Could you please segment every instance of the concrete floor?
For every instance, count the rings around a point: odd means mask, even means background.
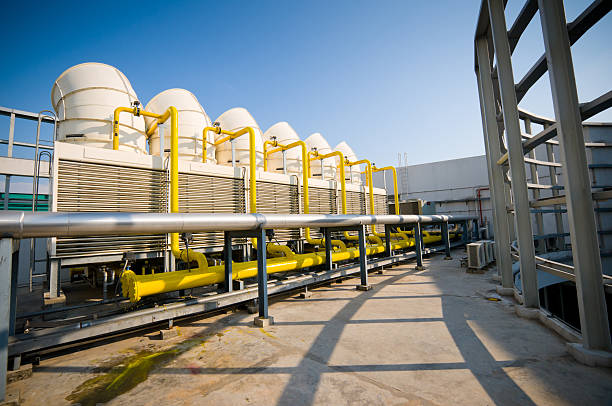
[[[406,404],[411,405],[448,404],[483,405],[612,404],[612,370],[579,365],[567,354],[564,341],[537,322],[518,318],[513,311],[514,304],[511,300],[491,301],[495,286],[490,272],[482,275],[466,273],[457,260],[444,261],[440,255],[426,259],[427,270],[415,272],[413,263],[390,268],[384,275],[370,274],[373,290],[363,292],[354,290],[358,278],[315,289],[311,298],[304,300],[295,296],[272,302],[269,310],[277,324],[263,329],[252,327],[253,314],[234,312],[180,324],[178,337],[159,342],[142,335],[43,360],[31,378],[11,384],[9,390],[19,390],[24,405],[58,405],[79,402],[84,405],[103,403],[111,405],[235,405],[239,404],[272,405]],[[464,253],[458,250],[453,253],[457,259]]]

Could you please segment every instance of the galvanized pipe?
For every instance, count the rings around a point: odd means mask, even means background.
[[[272,229],[276,228],[331,227],[348,227],[362,225],[385,224],[422,224],[465,221],[475,219],[475,216],[458,216],[436,215],[428,216],[406,215],[337,215],[315,214],[256,214],[155,213],[96,213],[90,212],[58,213],[0,212],[0,236],[14,238],[49,237],[77,237],[99,235],[124,235],[159,234],[189,232],[254,230],[260,228]]]

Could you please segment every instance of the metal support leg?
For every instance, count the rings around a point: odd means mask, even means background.
[[[59,282],[60,264],[58,259],[50,259],[49,274],[49,298],[51,299],[60,297],[59,296],[60,291]]]
[[[227,292],[233,292],[233,279],[232,248],[232,242],[231,233],[225,230],[224,235],[224,270],[225,278],[224,276],[225,290]]]
[[[539,308],[539,298],[534,246],[524,157],[513,71],[505,17],[503,0],[488,0],[492,36],[497,62],[500,92],[508,151],[508,161],[512,180],[511,185],[515,214],[514,218],[520,255],[520,267],[524,305],[530,308]]]
[[[416,256],[416,260],[417,264],[415,268],[417,270],[421,270],[425,269],[423,265],[423,261],[422,238],[422,229],[420,223],[416,223],[414,227],[415,249]]]
[[[367,255],[366,252],[366,241],[365,232],[366,234],[365,226],[359,226],[358,235],[359,252],[360,272],[360,285],[357,286],[357,290],[367,291],[372,288],[368,283]]]
[[[257,326],[262,327],[273,324],[273,318],[268,315],[267,271],[267,261],[266,254],[267,248],[266,233],[263,228],[257,231],[257,252],[258,284],[258,304],[259,316],[255,318],[254,324]]]
[[[462,241],[465,245],[466,244],[469,242],[468,229],[468,225],[467,221],[463,221],[465,222],[462,222]]]
[[[494,232],[497,267],[500,273],[503,288],[514,288],[514,281],[512,270],[512,261],[510,247],[510,227],[512,223],[507,221],[509,216],[506,207],[506,187],[504,180],[503,168],[497,165],[497,161],[501,156],[502,152],[496,115],[496,104],[491,73],[491,61],[486,38],[479,38],[476,42],[478,65],[477,76],[479,89],[481,112],[488,170],[491,199],[493,211]]]
[[[387,224],[385,226],[385,256],[390,258],[393,254],[391,250],[391,225]]]
[[[0,240],[0,402],[5,400],[6,392],[6,385],[8,361],[8,340],[12,323],[14,323],[12,315],[13,308],[12,301],[12,285],[17,285],[17,280],[12,280],[13,276],[13,239],[4,238]]]
[[[562,1],[558,0],[538,0],[555,113],[557,122],[565,189],[567,212],[576,278],[583,347],[588,350],[612,351],[612,347],[602,280],[602,270],[586,155],[576,84],[564,9]]]
[[[326,270],[331,271],[333,267],[332,251],[331,232],[328,228],[326,228],[322,231],[324,231],[325,246],[326,260]]]
[[[445,245],[445,260],[452,260],[451,253],[450,239],[448,227],[448,222],[445,222],[441,224],[441,228],[442,238]]]

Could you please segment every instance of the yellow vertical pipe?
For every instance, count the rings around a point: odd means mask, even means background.
[[[391,170],[393,175],[394,191],[395,214],[398,215],[400,214],[399,205],[398,182],[397,184],[397,172],[395,168],[396,167],[390,166],[380,168],[376,168],[374,165],[372,169],[374,173],[375,172],[378,172],[387,170]]]
[[[118,150],[119,144],[119,116],[121,112],[129,112],[133,114],[135,112],[135,108],[119,107],[114,110],[112,130],[112,140],[113,150]]]
[[[203,129],[203,149],[202,162],[205,163],[207,162],[207,135],[209,131],[213,131],[214,133],[219,134],[221,133],[221,128],[219,127],[208,127],[208,126]]]

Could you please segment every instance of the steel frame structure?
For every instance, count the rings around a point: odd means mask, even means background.
[[[467,225],[477,217],[464,216],[338,215],[311,215],[307,214],[287,215],[240,214],[146,213],[47,213],[5,212],[0,214],[0,296],[0,401],[4,400],[8,359],[10,355],[20,361],[21,354],[140,327],[213,310],[257,298],[260,318],[268,319],[268,295],[298,288],[340,277],[360,273],[361,283],[357,289],[368,290],[368,269],[396,263],[416,257],[418,265],[422,264],[422,256],[427,253],[442,251],[449,255],[451,246],[464,244],[472,239],[473,230]],[[224,293],[207,295],[185,301],[82,322],[62,328],[16,335],[17,295],[18,241],[22,238],[70,236],[77,237],[97,235],[136,235],[144,233],[166,234],[172,232],[225,231],[225,248],[231,250],[231,238],[256,237],[260,248],[266,246],[266,231],[278,228],[320,228],[323,234],[329,237],[332,231],[358,230],[359,250],[364,253],[366,246],[366,225],[384,224],[386,237],[390,239],[392,228],[403,225],[413,225],[417,231],[415,238],[422,241],[420,224],[441,224],[445,231],[441,248],[421,248],[420,244],[415,252],[392,253],[389,243],[383,256],[369,259],[360,254],[358,263],[335,268],[329,259],[320,273],[306,270],[282,281],[269,282],[267,278],[266,249],[257,250],[258,273],[256,284],[234,291],[228,282]],[[448,235],[448,223],[463,224],[464,234],[462,240],[452,244]],[[325,244],[326,258],[332,258],[332,244]],[[226,262],[226,275],[231,275],[231,260]],[[224,253],[227,259],[232,257],[229,251]]]
[[[612,106],[612,90],[589,102],[579,104],[570,46],[610,11],[612,1],[596,0],[571,23],[566,22],[563,0],[527,0],[513,24],[508,31],[504,11],[506,0],[483,0],[475,34],[475,71],[478,85],[484,138],[492,199],[498,268],[501,274],[503,288],[513,288],[512,257],[519,259],[522,285],[522,299],[526,307],[539,308],[539,298],[536,269],[549,272],[576,282],[582,337],[582,347],[587,350],[610,352],[611,348],[610,332],[604,293],[602,269],[593,201],[611,199],[611,191],[592,190],[586,154],[583,121]],[[536,256],[534,242],[543,234],[540,207],[550,206],[555,216],[557,242],[564,239],[561,205],[566,206],[574,267],[548,262]],[[540,16],[545,52],[517,84],[514,79],[511,56],[521,36],[537,12]],[[518,104],[528,91],[548,70],[556,120],[543,118],[519,109]],[[551,185],[538,184],[537,166],[549,167]],[[511,224],[513,220],[518,244],[518,257],[511,252]],[[545,144],[547,160],[536,160],[534,148]],[[532,135],[531,123],[541,124],[544,130]],[[539,192],[550,188],[553,197],[541,199]],[[557,168],[562,170],[563,188],[557,184]],[[532,215],[535,211],[537,236],[532,233]],[[553,146],[558,146],[561,158],[556,162]],[[527,182],[526,163],[530,166],[531,182]],[[524,121],[525,133],[520,130],[520,119]],[[538,242],[538,253],[543,250]],[[534,199],[529,198],[529,188]],[[561,188],[565,195],[558,194]]]

